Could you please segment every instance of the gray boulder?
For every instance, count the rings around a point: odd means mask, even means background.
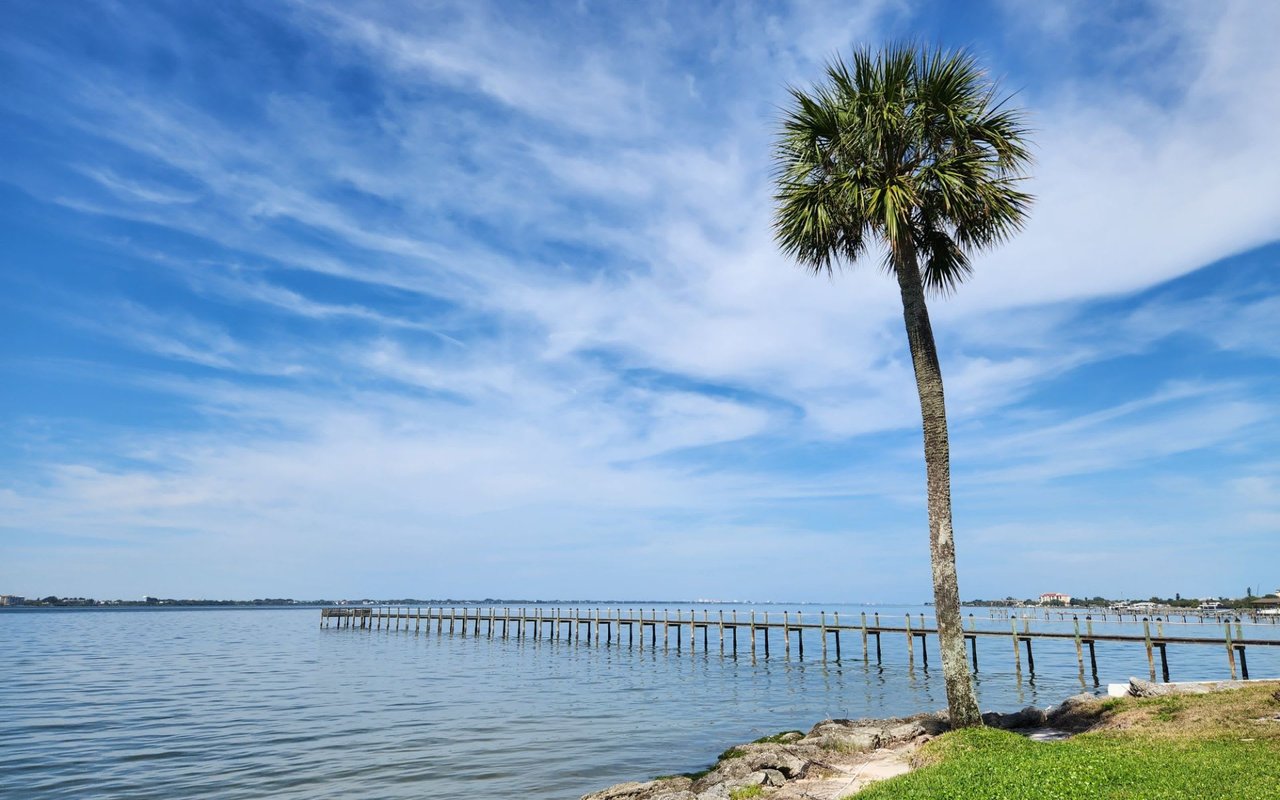
[[[884,730],[882,736],[882,744],[891,744],[911,741],[922,736],[928,735],[928,730],[919,721],[910,721],[894,725]]]
[[[1042,727],[1046,724],[1047,716],[1044,710],[1032,706],[1028,706],[1017,712],[1006,714],[995,712],[989,712],[982,715],[983,723],[989,727],[1008,730],[1035,728]]]
[[[880,730],[853,730],[846,732],[831,733],[807,737],[801,743],[814,746],[825,750],[843,753],[854,753],[870,751],[879,747],[882,740]]]
[[[693,782],[687,777],[682,776],[643,782],[629,782],[620,784],[583,796],[580,800],[695,800],[695,795],[690,789]]]
[[[784,785],[787,781],[786,777],[779,771],[770,769],[754,771],[740,777],[725,780],[713,785],[696,795],[697,800],[730,800],[734,791],[751,786],[778,787]]]
[[[1129,678],[1129,684],[1128,695],[1135,697],[1144,698],[1161,696],[1169,694],[1168,688],[1159,684],[1134,677]]]
[[[776,773],[786,779],[795,779],[803,776],[812,761],[818,759],[821,751],[815,747],[800,744],[752,743],[735,748],[741,755],[722,760],[707,774],[693,783],[691,791],[700,795],[719,784],[728,784],[732,787],[749,784],[740,783],[754,773]]]

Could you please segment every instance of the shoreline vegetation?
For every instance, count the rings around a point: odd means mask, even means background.
[[[505,598],[461,599],[454,598],[330,599],[299,600],[291,598],[211,599],[146,597],[139,600],[114,599],[102,600],[85,597],[60,597],[51,595],[43,597],[23,597],[8,607],[181,606],[344,606],[401,605],[405,606],[476,605],[511,606],[523,605],[638,606],[796,606],[808,608],[825,606],[888,607],[916,606],[921,604],[845,602],[834,603],[758,600],[741,600],[569,599],[527,599]],[[1102,610],[1140,602],[1149,603],[1156,609],[1173,609],[1194,611],[1202,601],[1180,597],[1143,599],[1073,598],[1069,605],[1058,603],[1041,603],[1033,599],[1018,599],[1011,596],[1000,600],[979,599],[962,601],[963,607],[996,608],[1038,608],[1046,610]],[[1221,609],[1251,610],[1264,597],[1251,594],[1241,598],[1216,597]]]
[[[1017,797],[1071,800],[1125,800],[1158,797],[1164,800],[1198,800],[1229,797],[1235,800],[1274,800],[1280,790],[1280,680],[1187,684],[1155,684],[1132,678],[1127,696],[1105,698],[1080,694],[1048,709],[1027,708],[1011,714],[984,713],[984,727],[950,730],[946,711],[893,719],[825,720],[807,732],[788,731],[729,748],[705,771],[619,784],[584,796],[581,800],[844,800],[923,800],[948,796],[976,800]]]

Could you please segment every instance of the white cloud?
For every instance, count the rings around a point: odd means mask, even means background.
[[[1271,155],[1274,124],[1280,117],[1280,95],[1255,88],[1280,83],[1280,56],[1260,32],[1280,29],[1280,7],[1269,4],[1225,3],[1169,6],[1150,23],[1162,37],[1177,40],[1182,46],[1163,58],[1146,51],[1116,66],[1149,74],[1170,70],[1185,80],[1167,102],[1138,92],[1143,87],[1117,88],[1094,76],[1040,93],[1032,110],[1038,160],[1029,189],[1039,198],[1026,231],[1008,245],[980,260],[974,281],[959,294],[950,315],[1021,305],[1102,297],[1143,289],[1280,237],[1280,164]],[[1038,15],[1037,8],[1020,3],[1017,14]]]
[[[120,437],[139,464],[36,459],[41,476],[2,497],[10,526],[105,537],[126,527],[163,552],[214,558],[214,550],[263,542],[283,558],[293,545],[316,553],[310,565],[345,554],[353,536],[375,531],[416,557],[449,556],[482,539],[499,559],[553,545],[643,558],[654,567],[673,543],[689,558],[737,543],[804,548],[816,559],[831,542],[786,504],[839,501],[842,515],[883,502],[893,511],[847,527],[880,536],[919,503],[918,411],[895,287],[870,263],[830,280],[809,276],[779,255],[770,238],[769,138],[785,81],[812,81],[824,56],[881,35],[895,4],[805,5],[787,12],[736,5],[715,19],[631,27],[622,43],[522,26],[479,4],[412,12],[371,5],[297,3],[288,20],[327,56],[355,61],[384,87],[371,120],[356,121],[308,92],[268,96],[251,131],[183,99],[149,92],[107,69],[44,63],[68,87],[55,122],[181,177],[182,191],[111,165],[74,163],[82,184],[23,183],[27,190],[88,214],[146,223],[213,244],[224,253],[192,260],[176,245],[130,242],[120,249],[162,267],[165,278],[271,325],[238,329],[219,314],[122,300],[89,325],[97,334],[175,361],[174,376],[125,377],[207,415],[210,430]],[[1231,446],[1259,428],[1267,410],[1243,388],[1205,385],[1119,403],[1019,405],[1051,379],[1193,329],[1224,348],[1274,355],[1275,298],[1151,301],[1100,330],[1080,330],[1082,302],[1154,286],[1214,260],[1280,236],[1280,175],[1269,151],[1280,99],[1241,87],[1280,84],[1280,57],[1262,38],[1275,27],[1269,6],[1161,14],[1152,41],[1177,43],[1177,69],[1157,58],[1129,81],[1048,84],[1027,95],[1038,128],[1037,207],[1027,232],[979,262],[974,283],[934,307],[964,479],[985,496]],[[723,447],[765,440],[761,448],[833,448],[849,465],[766,469]],[[371,299],[323,299],[316,278],[349,280]],[[1070,48],[1074,7],[1059,6],[1049,35]],[[885,432],[901,434],[868,457],[862,443]],[[181,363],[216,368],[219,377],[182,377]],[[412,300],[380,305],[377,292],[395,289]],[[245,375],[279,381],[270,388],[236,384]],[[1241,514],[1275,513],[1255,500]],[[351,556],[366,571],[381,556]]]

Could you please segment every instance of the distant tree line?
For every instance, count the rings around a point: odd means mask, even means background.
[[[335,602],[328,600],[298,601],[288,598],[263,598],[248,600],[181,599],[148,597],[142,600],[97,600],[93,598],[77,597],[60,597],[51,595],[41,598],[29,598],[24,602],[25,606],[60,607],[134,606],[259,606],[304,605],[331,605]]]
[[[1096,608],[1136,602],[1149,602],[1162,607],[1195,609],[1205,601],[1201,599],[1185,598],[1178,594],[1171,598],[1163,598],[1156,596],[1144,599],[1128,598],[1124,599],[1106,598],[1101,596],[1087,597],[1073,597],[1070,602],[1070,607]],[[1030,598],[1020,599],[1010,596],[1003,599],[977,599],[964,601],[963,605],[973,607],[1035,606],[1054,607],[1067,607],[1062,602],[1041,603],[1038,598]],[[1251,591],[1243,598],[1211,598],[1221,604],[1222,608],[1234,608],[1247,609],[1252,607],[1256,598]]]

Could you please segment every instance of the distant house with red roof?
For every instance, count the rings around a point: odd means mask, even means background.
[[[1039,599],[1040,605],[1070,605],[1072,599],[1071,595],[1050,592],[1042,594]]]

